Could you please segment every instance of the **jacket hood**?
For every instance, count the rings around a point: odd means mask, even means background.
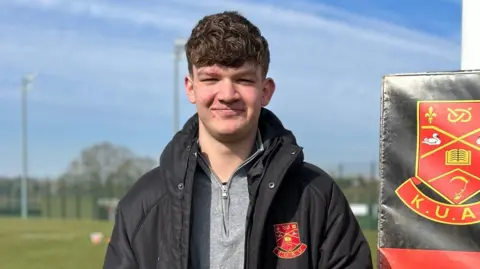
[[[198,115],[196,112],[184,125],[182,129],[178,132],[175,135],[165,148],[160,157],[160,165],[170,167],[171,174],[174,174],[180,177],[185,173],[186,165],[185,161],[188,159],[189,154],[196,152],[196,142],[198,138],[198,130],[199,122]],[[259,128],[263,142],[264,149],[267,150],[275,144],[279,144],[282,146],[288,146],[296,148],[301,148],[297,143],[296,139],[292,132],[284,127],[281,121],[274,113],[267,109],[262,108],[259,121]],[[303,153],[300,153],[302,157],[297,159],[299,162],[303,161]]]

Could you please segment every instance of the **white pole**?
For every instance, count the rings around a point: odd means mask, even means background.
[[[35,79],[36,75],[37,74],[33,73],[23,78],[22,81],[21,95],[22,105],[21,104],[22,110],[22,166],[21,189],[21,216],[24,220],[28,218],[28,147],[27,114],[27,95],[29,90]]]
[[[182,58],[182,54],[184,51],[184,46],[186,42],[184,39],[176,39],[174,43],[174,66],[173,64],[174,72],[173,80],[174,85],[173,90],[173,132],[174,134],[179,131],[180,127],[179,95],[180,88],[179,87],[179,64]]]
[[[462,0],[462,14],[461,43],[462,41],[461,50],[461,70],[480,69],[480,4],[480,0]]]

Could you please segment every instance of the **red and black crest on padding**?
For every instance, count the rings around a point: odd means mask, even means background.
[[[379,269],[443,268],[448,269],[458,268],[467,269],[480,268],[480,106],[480,71],[448,72],[394,75],[384,77],[382,89],[382,106],[380,152],[380,172],[381,184],[379,214]]]

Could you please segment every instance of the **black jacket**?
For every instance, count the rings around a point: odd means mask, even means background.
[[[264,141],[265,152],[251,169],[248,176],[250,197],[250,204],[247,216],[245,251],[245,269],[369,269],[373,268],[369,246],[341,190],[328,175],[317,167],[304,161],[302,148],[297,145],[295,137],[289,130],[285,129],[279,119],[270,110],[262,109],[259,127]],[[198,125],[198,119],[195,114],[185,125],[181,131],[177,133],[162,153],[159,166],[142,176],[119,202],[115,224],[104,262],[103,269],[189,269],[190,214],[191,209],[193,177],[197,165],[196,154],[198,149],[196,141]],[[284,250],[277,248],[277,242],[284,242]]]

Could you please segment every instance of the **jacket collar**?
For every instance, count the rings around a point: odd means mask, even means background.
[[[184,125],[182,129],[174,135],[172,139],[167,145],[161,155],[160,160],[160,166],[174,170],[167,174],[173,174],[176,179],[175,181],[182,180],[185,173],[186,162],[192,154],[195,154],[197,149],[196,142],[198,138],[198,130],[199,122],[197,113],[195,113]],[[283,146],[299,147],[296,139],[292,132],[284,127],[279,118],[271,111],[263,107],[260,114],[259,124],[258,127],[261,134],[262,143],[266,152],[271,147],[278,143]],[[300,161],[303,161],[303,155],[302,157]]]

